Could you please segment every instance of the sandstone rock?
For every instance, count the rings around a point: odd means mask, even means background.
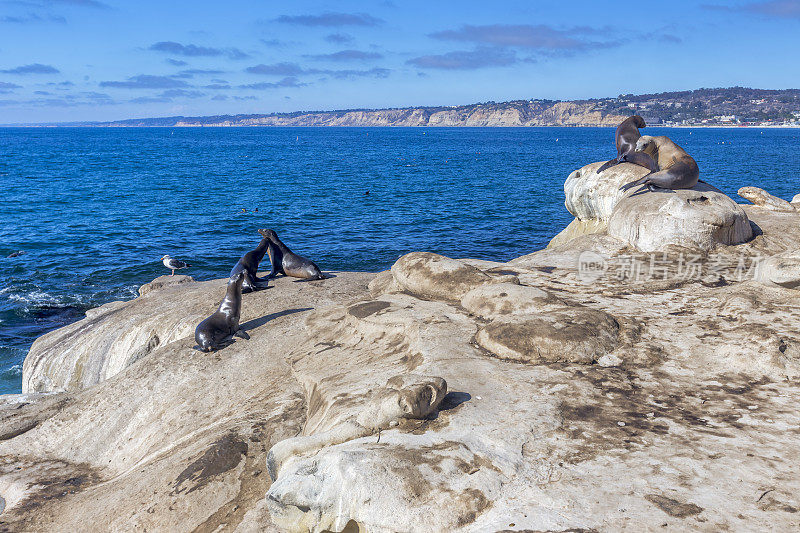
[[[798,194],[794,196],[791,202],[792,204],[796,204],[800,203],[800,194]]]
[[[762,189],[757,187],[743,187],[738,190],[738,195],[747,200],[760,207],[775,211],[783,211],[794,212],[795,208],[790,202],[774,196]]]
[[[478,344],[502,359],[538,364],[562,362],[591,364],[616,349],[619,343],[619,325],[613,317],[599,310],[572,308],[563,308],[537,317],[513,318],[499,319],[491,322],[480,330],[476,337]]]
[[[377,297],[383,294],[387,294],[403,292],[404,288],[400,284],[396,282],[390,270],[379,272],[369,284],[368,287],[372,296]]]
[[[144,289],[145,295],[129,303],[113,302],[93,311],[89,311],[85,319],[40,337],[33,344],[23,365],[22,389],[24,393],[81,390],[114,376],[161,345],[192,335],[196,324],[214,310],[214,301],[208,297],[209,283],[191,283],[189,276],[175,276],[185,280],[164,285],[156,283],[153,289]],[[184,287],[188,289],[181,309],[175,310],[171,296]],[[136,328],[119,328],[118,312],[124,308],[129,321],[136,324]],[[220,300],[225,290],[220,288]]]
[[[571,173],[565,182],[564,189],[566,198],[565,205],[568,211],[581,221],[608,221],[617,203],[627,194],[619,188],[624,185],[648,174],[649,170],[643,167],[627,163],[619,164],[609,168],[599,174],[596,172],[605,162],[596,162],[587,165]]]
[[[585,235],[605,233],[615,205],[625,196],[625,191],[621,191],[620,187],[647,174],[648,170],[642,167],[628,163],[624,163],[613,166],[598,174],[597,171],[605,162],[594,162],[572,172],[564,183],[566,209],[576,217],[570,224],[550,241],[547,248],[552,248],[564,245],[576,238]]]
[[[765,259],[759,264],[756,276],[758,280],[767,283],[771,283],[792,289],[800,289],[800,251],[792,251],[774,255]]]
[[[652,252],[670,245],[706,251],[711,250],[720,245],[731,245],[745,242],[752,237],[752,230],[747,216],[740,206],[715,188],[704,183],[700,183],[692,189],[661,192],[631,193],[616,205],[608,224],[608,234],[625,242],[644,252]]]
[[[196,281],[191,276],[178,274],[173,276],[167,275],[163,275],[156,278],[152,281],[139,287],[139,295],[142,296],[150,292],[159,290],[171,286],[179,284],[192,282]]]
[[[0,397],[0,495],[5,501],[0,527],[12,531],[277,531],[344,531],[652,530],[796,529],[800,489],[797,470],[800,388],[800,291],[756,281],[637,283],[611,278],[585,285],[576,278],[577,258],[583,253],[627,253],[624,242],[608,235],[584,235],[562,246],[533,253],[501,265],[460,262],[432,254],[406,256],[390,274],[343,273],[310,285],[280,278],[270,290],[245,295],[241,322],[252,338],[208,355],[193,350],[192,329],[178,338],[162,338],[162,331],[178,330],[188,315],[206,316],[221,297],[224,280],[174,285],[129,302],[105,306],[81,322],[58,331],[32,355],[25,377],[32,383],[69,379],[58,376],[85,373],[85,365],[110,368],[109,359],[128,359],[137,349],[108,349],[123,337],[148,337],[157,315],[159,342],[139,359],[87,387],[60,393]],[[715,254],[779,254],[800,249],[799,215],[751,207],[760,235],[740,247],[721,247]],[[267,473],[267,452],[279,457],[274,484]],[[84,343],[98,347],[73,358]],[[765,456],[770,478],[781,482],[765,485]]]
[[[482,318],[488,319],[514,315],[534,315],[565,307],[565,303],[547,292],[536,287],[505,283],[480,286],[468,292],[461,300],[461,305],[469,312]]]
[[[754,238],[746,243],[733,247],[728,251],[733,254],[746,254],[756,256],[768,256],[788,251],[800,250],[800,234],[797,230],[800,226],[800,210],[793,212],[783,212],[767,210],[754,205],[740,204],[751,222]]]
[[[398,259],[391,269],[392,275],[397,283],[410,293],[423,298],[436,299],[447,301],[460,301],[464,294],[480,284],[490,282],[492,278],[475,267],[466,264],[437,254],[426,252],[415,252],[405,255]]]
[[[446,394],[447,386],[444,379],[405,374],[393,377],[387,382],[386,386],[371,393],[370,397],[365,399],[362,409],[356,416],[343,422],[333,429],[306,436],[295,437],[281,441],[271,448],[267,456],[267,466],[273,481],[277,481],[282,464],[288,459],[314,452],[326,447],[367,436],[398,423],[402,419],[423,419],[436,410]],[[273,502],[278,500],[272,497]]]
[[[608,225],[607,220],[599,220],[595,219],[581,220],[575,218],[565,229],[560,232],[548,243],[547,248],[555,248],[567,244],[571,241],[582,236],[605,233]]]

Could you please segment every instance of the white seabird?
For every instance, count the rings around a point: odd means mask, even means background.
[[[188,267],[192,265],[177,259],[172,258],[168,255],[164,255],[161,259],[164,266],[172,271],[171,276],[174,276],[174,271]]]

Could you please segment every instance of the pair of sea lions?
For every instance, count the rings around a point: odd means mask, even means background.
[[[658,171],[657,164],[649,154],[643,153],[636,150],[636,143],[642,137],[638,129],[646,127],[646,123],[642,117],[638,115],[634,115],[624,120],[617,128],[615,132],[615,142],[618,153],[618,156],[602,165],[597,171],[597,174],[611,167],[623,162],[627,162],[645,167],[652,171]]]
[[[620,190],[625,190],[642,185],[642,191],[646,188],[652,191],[656,189],[689,189],[697,185],[699,178],[699,169],[695,160],[683,149],[666,136],[642,136],[636,143],[636,151],[652,157],[658,163],[658,169],[635,181],[624,185]]]
[[[686,189],[694,187],[699,182],[699,169],[695,161],[688,153],[666,136],[642,136],[638,130],[647,126],[642,116],[634,115],[624,120],[615,130],[615,142],[619,156],[607,162],[597,169],[597,174],[621,162],[629,162],[649,169],[650,173],[640,179],[625,185],[619,189],[625,190],[642,185],[642,190],[669,189]]]
[[[273,230],[260,229],[262,240],[256,248],[242,256],[230,273],[226,294],[217,311],[200,323],[195,330],[195,339],[200,350],[206,352],[215,350],[228,344],[233,335],[249,340],[249,335],[240,328],[239,324],[243,292],[268,288],[268,280],[277,276],[277,274],[311,280],[326,279],[319,267],[313,262],[294,253],[281,241]],[[266,278],[259,278],[257,274],[259,265],[265,254],[268,253],[272,264],[272,270]]]
[[[234,267],[230,274],[231,278],[240,271],[245,273],[245,279],[242,289],[248,292],[268,287],[268,281],[280,275],[308,280],[315,280],[326,279],[320,269],[314,262],[291,251],[279,238],[276,232],[271,229],[259,229],[258,233],[263,237],[257,248],[244,255]],[[272,267],[270,272],[264,279],[257,276],[258,267],[266,252],[269,256]]]

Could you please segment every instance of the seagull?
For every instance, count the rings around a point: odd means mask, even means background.
[[[172,270],[171,276],[175,276],[174,275],[175,270],[186,268],[191,265],[180,260],[171,258],[169,255],[164,255],[161,259],[165,267]]]

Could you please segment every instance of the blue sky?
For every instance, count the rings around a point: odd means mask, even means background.
[[[181,115],[201,115],[460,104],[533,98],[572,99],[738,85],[763,88],[800,88],[800,0],[726,2],[721,0],[653,2],[541,1],[346,1],[240,1],[0,0],[0,123],[94,120]]]

